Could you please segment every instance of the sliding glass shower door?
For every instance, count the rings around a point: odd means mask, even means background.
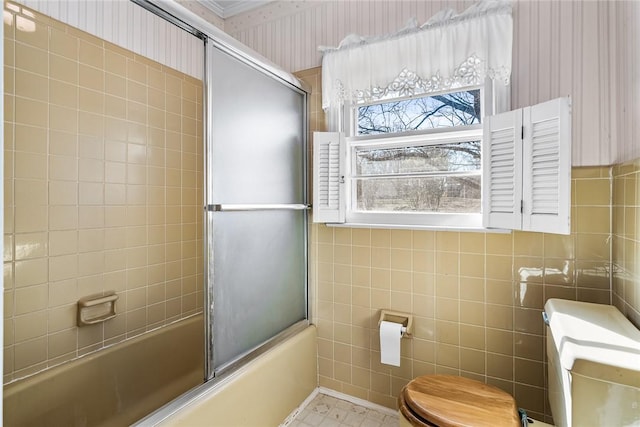
[[[209,108],[208,112],[207,199],[209,315],[209,378],[220,373],[282,332],[307,317],[307,211],[305,145],[306,93],[228,52],[208,43],[207,62]]]

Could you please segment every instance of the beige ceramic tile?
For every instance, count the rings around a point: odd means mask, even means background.
[[[399,270],[403,270],[410,271],[412,267],[412,255],[410,250],[406,249],[391,249],[390,254],[390,265],[391,269]]]
[[[514,329],[520,332],[541,335],[543,335],[543,331],[544,323],[540,321],[541,313],[541,309],[532,309],[515,307],[514,310]]]
[[[79,49],[78,54],[79,62],[97,68],[102,69],[104,66],[104,59],[105,53],[104,49],[100,46],[85,40],[79,40]]]
[[[513,332],[499,329],[487,328],[486,333],[486,343],[487,351],[507,355],[512,355],[514,352],[513,348],[514,346],[514,337]]]
[[[515,383],[514,388],[514,397],[516,401],[520,402],[532,411],[535,411],[540,413],[544,413],[545,399],[544,388],[534,387],[519,383]]]
[[[14,317],[14,334],[15,342],[18,344],[25,341],[38,338],[47,335],[47,312],[44,310]]]
[[[53,79],[65,82],[70,84],[77,85],[79,81],[78,78],[79,74],[78,69],[78,64],[73,60],[61,56],[49,54],[49,76]]]
[[[412,249],[412,232],[409,230],[391,230],[391,248],[404,249]]]
[[[23,343],[15,345],[14,350],[14,355],[15,359],[14,364],[14,370],[21,370],[45,361],[47,356],[47,337],[42,337],[32,340],[26,341]]]
[[[486,353],[483,351],[465,348],[460,348],[460,369],[478,374],[485,374],[485,365]]]
[[[575,257],[575,235],[568,235],[546,234],[544,236],[544,252],[545,258],[563,258],[570,259]]]
[[[514,257],[514,269],[513,273],[515,281],[533,283],[543,283],[544,279],[544,261],[542,257]]]
[[[77,344],[77,330],[73,329],[69,329],[64,331],[50,335],[48,342],[48,353],[50,358],[61,356],[65,354],[75,352]]]
[[[485,276],[485,255],[476,254],[470,254],[464,253],[460,255],[460,276],[481,278]]]
[[[438,251],[457,252],[459,251],[459,239],[460,233],[452,232],[436,232],[436,248]]]
[[[42,60],[45,55],[46,57],[46,52],[28,45],[20,44],[15,51],[15,64],[16,68],[45,76],[49,75],[49,70],[47,62]]]
[[[47,190],[46,186],[47,182],[45,180],[19,179],[14,180],[14,187],[15,193],[14,202],[16,206],[26,207],[30,207],[37,209],[47,204]]]
[[[485,323],[485,315],[484,304],[480,302],[476,302],[460,300],[460,322],[467,324],[482,327],[484,327]]]
[[[509,356],[502,355],[488,352],[486,362],[487,360],[487,367],[486,374],[489,376],[494,377],[505,380],[513,380],[513,358]]]
[[[452,345],[444,344],[439,344],[436,348],[436,363],[444,367],[453,368],[459,368],[460,362],[460,347]]]
[[[46,233],[20,233],[15,235],[14,244],[15,242],[15,247],[14,258],[16,261],[25,259],[42,258],[47,256],[48,252],[48,241]]]
[[[50,36],[50,52],[57,54],[68,59],[74,60],[78,60],[78,50],[79,42],[77,38],[65,33],[65,32],[55,29],[51,29]]]
[[[372,229],[371,234],[372,246],[377,247],[386,248],[390,248],[390,230],[380,229]]]
[[[15,289],[15,314],[17,315],[26,314],[46,309],[47,305],[48,292],[46,284],[40,284],[42,285],[27,286]]]
[[[484,302],[486,299],[485,291],[486,285],[484,278],[464,278],[464,280],[461,279],[459,287],[460,293],[460,298],[463,300],[479,302]]]
[[[457,277],[452,275],[436,275],[434,281],[435,279],[435,295],[438,297],[453,299],[458,299],[460,294],[459,291],[459,281]],[[467,279],[465,278],[463,281]]]
[[[442,343],[456,345],[456,346],[460,344],[460,324],[456,322],[453,322],[436,320],[436,340],[439,344]]]
[[[486,233],[486,246],[487,254],[496,255],[507,255],[511,256],[513,253],[513,233]]]
[[[408,271],[391,270],[391,291],[407,292],[411,292],[412,288],[412,274]]]
[[[445,320],[455,322],[459,321],[459,305],[457,300],[448,298],[442,298],[436,297],[436,318],[441,320]]]
[[[14,283],[15,287],[25,287],[42,284],[47,281],[47,258],[37,258],[37,259],[18,261],[14,263]]]
[[[458,271],[459,263],[459,258],[458,253],[450,252],[436,251],[436,273],[444,275],[457,275],[459,270]]]
[[[610,240],[608,234],[595,234],[581,233],[577,235],[577,245],[576,258],[584,260],[602,260],[608,258],[610,251]]]
[[[575,198],[577,206],[605,206],[610,204],[610,185],[608,179],[579,179],[575,181]]]
[[[485,239],[487,235],[484,233],[460,233],[460,252],[469,253],[484,254],[486,250],[485,243]]]
[[[544,336],[520,333],[515,333],[513,337],[514,349],[514,356],[522,358],[537,361],[543,361],[544,347]]]
[[[486,318],[486,323],[488,327],[499,329],[508,330],[512,330],[514,322],[513,308],[511,306],[507,306],[491,304],[487,304],[485,308]]]
[[[46,102],[24,98],[16,97],[15,102],[15,119],[16,123],[45,128],[49,125],[49,111]]]
[[[40,363],[47,350],[54,360],[65,360],[80,348],[82,353],[99,349],[104,336],[85,332],[76,338],[72,328],[74,324],[73,305],[78,285],[86,292],[99,291],[104,284],[117,290],[128,281],[123,269],[127,264],[144,266],[147,259],[146,231],[136,224],[144,224],[147,194],[155,194],[146,190],[146,168],[126,167],[125,161],[136,163],[139,157],[133,153],[127,158],[126,146],[121,141],[145,142],[145,128],[116,120],[127,118],[126,91],[134,102],[146,101],[146,89],[134,81],[145,81],[147,62],[130,63],[127,86],[126,58],[134,55],[110,45],[103,53],[100,41],[73,31],[65,33],[57,23],[50,39],[38,33],[19,35],[21,41],[43,49],[49,42],[52,49],[46,62],[47,52],[23,44],[16,52],[17,73],[7,73],[11,78],[7,88],[18,93],[15,109],[16,121],[28,126],[18,126],[18,152],[14,158],[19,193],[16,228],[21,233],[15,242],[18,248],[16,270],[19,289],[12,312],[22,316],[16,323],[19,340],[31,340],[42,332],[37,329],[48,322],[32,322],[47,311],[30,311],[50,306],[53,311],[47,315],[50,330],[54,331],[47,347],[28,347],[35,355],[26,358],[22,347],[15,352],[21,360],[12,363],[12,369],[30,370]],[[183,188],[182,201],[197,207],[199,201],[187,202],[198,195],[195,174],[180,176],[179,167],[196,171],[201,153],[195,136],[190,138],[191,156],[176,164],[179,184],[195,186]],[[181,310],[192,312],[198,305],[195,291],[197,280],[194,274],[193,279],[184,281],[183,288],[191,294],[166,305],[167,317],[178,316]],[[180,261],[178,256],[168,269],[167,276],[177,278],[173,283],[180,284],[180,271],[195,273],[201,262],[193,250],[190,260]],[[203,223],[194,220],[193,224],[172,228],[167,236],[180,246],[180,232],[188,239],[194,239]],[[150,291],[151,301],[160,303],[150,307],[149,321],[155,324],[164,320],[163,291]],[[136,225],[120,239],[112,232],[107,235],[101,227],[105,225],[105,202],[113,204],[107,213],[111,226]],[[198,90],[192,85],[185,88],[186,99],[177,102],[189,117],[200,116],[191,97]],[[146,284],[148,268],[140,267],[129,270],[129,286],[141,297],[136,284]],[[146,123],[149,108],[130,102],[128,106],[128,119]],[[129,331],[143,330],[146,319],[141,310],[136,309],[128,315]],[[118,339],[125,331],[125,317],[121,316],[111,325],[121,325],[108,330],[109,339]],[[127,244],[141,245],[144,256],[131,255],[128,259],[120,249]],[[160,258],[158,245],[155,251],[149,251],[149,260],[163,263],[164,249]],[[164,135],[154,132],[150,141],[159,147],[164,146]],[[164,108],[164,96],[158,91],[154,94],[157,106]],[[164,89],[164,74],[155,68],[154,78],[163,82],[157,87]],[[51,203],[48,209],[27,209],[27,205]],[[163,152],[153,164],[159,168],[164,166]],[[141,211],[133,205],[126,209],[127,202],[143,203]],[[157,273],[155,289],[165,289]],[[158,224],[173,218],[162,215]],[[162,129],[158,111],[155,125]],[[151,199],[164,205],[165,197]],[[158,169],[158,186],[164,184]],[[103,119],[104,112],[117,119]],[[50,122],[52,126],[47,139],[46,128]],[[49,139],[49,150],[41,143]],[[188,209],[183,214],[196,218]],[[125,188],[127,182],[140,185]],[[50,100],[50,106],[37,103]],[[108,247],[114,248],[107,253],[101,252]],[[102,271],[109,271],[103,281]],[[104,63],[108,72],[99,69]],[[50,234],[39,232],[49,228]],[[83,135],[78,142],[77,131]],[[142,164],[146,162],[143,149]],[[76,283],[76,275],[83,277]],[[101,140],[109,137],[106,145]],[[44,79],[50,73],[51,81]],[[109,163],[104,163],[105,154]]]
[[[513,260],[512,256],[490,255],[486,255],[486,278],[489,279],[508,280],[512,280],[513,276],[513,269],[512,271]]]
[[[49,83],[49,79],[44,76],[28,72],[29,71],[15,70],[15,95],[18,97],[22,97],[45,102],[48,102]]]

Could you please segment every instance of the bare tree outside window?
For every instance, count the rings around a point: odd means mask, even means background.
[[[370,135],[432,129],[438,128],[463,126],[481,123],[480,89],[449,93],[425,97],[400,100],[358,107],[358,135]]]
[[[358,147],[356,151],[357,209],[368,211],[416,211],[439,212],[480,212],[481,196],[480,178],[481,160],[481,141],[468,142],[421,145],[393,148]],[[480,90],[470,90],[426,97],[393,101],[358,107],[358,135],[369,135],[395,133],[420,130],[457,127],[481,123]]]

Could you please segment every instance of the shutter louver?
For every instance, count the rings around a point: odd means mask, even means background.
[[[485,118],[483,152],[483,223],[484,227],[501,228],[519,228],[521,224],[521,218],[520,205],[522,192],[521,169],[521,133],[522,119],[520,111],[512,111]]]
[[[339,200],[339,147],[337,143],[330,143],[328,144],[323,144],[319,146],[319,199],[319,206],[324,209],[329,208],[337,208]]]
[[[502,212],[504,213],[513,212],[515,208],[513,196],[514,190],[514,180],[515,168],[514,159],[515,143],[513,137],[513,129],[504,129],[492,133],[492,144],[490,148],[491,154],[491,169],[490,173],[491,179],[491,201],[490,212]]]
[[[313,222],[332,223],[344,222],[345,211],[343,181],[344,171],[344,138],[339,132],[314,132],[313,191]]]
[[[554,119],[532,124],[531,147],[532,197],[531,214],[558,214],[558,186],[559,150],[557,142],[558,138],[558,118]]]

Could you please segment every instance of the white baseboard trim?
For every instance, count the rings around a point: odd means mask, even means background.
[[[319,393],[347,401],[354,404],[378,411],[387,415],[396,415],[399,413],[397,411],[381,405],[376,404],[372,402],[333,390],[323,387],[318,387]]]

